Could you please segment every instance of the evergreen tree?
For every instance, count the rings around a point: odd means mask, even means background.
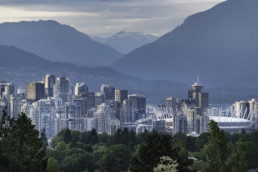
[[[1,152],[0,159],[5,158],[5,162],[0,164],[0,171],[9,171],[16,172],[24,171],[28,172],[37,171],[45,171],[47,163],[47,159],[45,157],[45,150],[43,147],[43,143],[41,138],[39,138],[39,132],[35,128],[35,126],[31,124],[31,120],[23,113],[16,118],[18,119],[12,119],[7,115],[6,110],[4,110],[0,126],[0,148]]]
[[[72,137],[71,132],[69,129],[65,129],[63,141],[67,144],[71,142],[72,141]]]
[[[127,146],[122,144],[117,144],[119,145],[115,145],[111,146],[107,149],[102,157],[101,164],[101,169],[106,172],[119,172],[128,170],[128,168],[131,156],[131,152],[130,147]]]
[[[40,136],[41,140],[42,138],[43,144],[43,148],[45,148],[45,150],[48,146],[48,140],[46,136],[46,132],[45,128],[41,131]]]
[[[160,161],[160,157],[165,156],[167,156],[173,159],[177,157],[176,153],[174,149],[172,149],[170,136],[166,134],[159,134],[155,131],[151,132],[146,138],[145,143],[142,144],[138,146],[136,152],[131,161],[130,167],[130,171],[133,172],[147,172],[152,171],[155,166],[157,166]]]
[[[92,129],[89,134],[89,139],[88,137],[89,141],[89,144],[93,145],[98,143],[99,141],[98,134],[96,130],[94,129]]]
[[[193,164],[193,160],[192,160],[188,158],[189,154],[188,156],[188,151],[183,144],[181,140],[177,139],[172,139],[174,140],[173,145],[174,150],[175,152],[174,156],[173,156],[176,161],[177,159],[178,165],[177,169],[181,172],[187,172],[190,170],[187,168]]]
[[[227,162],[228,169],[227,170],[227,171],[236,172],[244,172],[248,170],[248,163],[246,159],[246,145],[241,139],[235,144],[237,145],[233,145],[233,149],[231,154]]]
[[[204,147],[204,148],[206,155],[206,160],[205,171],[210,172],[218,172],[225,171],[225,163],[227,159],[228,151],[228,146],[229,140],[226,135],[224,131],[220,130],[216,122],[212,120],[210,121],[209,128],[210,135],[208,138],[208,142]]]

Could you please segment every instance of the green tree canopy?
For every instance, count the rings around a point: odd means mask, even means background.
[[[0,163],[0,171],[14,171],[12,172],[21,171],[45,171],[47,164],[47,160],[45,157],[45,150],[43,147],[43,143],[41,138],[39,138],[39,132],[35,128],[35,126],[31,124],[31,120],[23,113],[16,118],[18,119],[11,119],[7,114],[5,109],[3,112],[2,119],[0,125],[0,153],[1,151],[0,160],[5,159],[5,164]]]
[[[248,170],[247,165],[248,167],[248,162],[246,160],[246,148],[247,144],[246,144],[241,140],[240,140],[235,144],[237,145],[233,145],[233,149],[231,154],[229,158],[228,157],[227,166],[227,171],[236,172],[244,172]]]
[[[127,171],[130,162],[131,156],[131,152],[130,147],[121,144],[119,145],[115,145],[111,146],[106,150],[102,159],[101,168],[103,171],[110,172],[114,172]]]
[[[85,170],[90,171],[88,172],[93,172],[95,167],[94,162],[93,156],[89,153],[85,151],[86,152],[79,153],[75,153],[69,156],[66,156],[64,160],[62,161],[60,169],[65,172],[81,172]]]
[[[42,139],[43,143],[43,148],[45,148],[45,150],[48,146],[48,140],[46,136],[46,132],[45,127],[42,131],[41,129],[40,138]]]
[[[225,132],[221,130],[220,129],[215,121],[211,120],[209,127],[210,136],[208,138],[208,142],[204,147],[204,148],[206,155],[206,160],[207,162],[205,167],[205,171],[210,172],[217,172],[224,171],[225,169],[225,163],[227,159],[228,151],[228,146],[229,140]]]
[[[135,172],[147,172],[152,171],[155,166],[157,166],[160,161],[160,157],[165,156],[167,156],[173,159],[173,157],[177,157],[175,150],[172,149],[170,136],[166,134],[160,134],[155,131],[151,132],[146,138],[145,143],[139,145],[135,153],[132,158],[130,167],[130,171]]]
[[[53,158],[49,158],[48,160],[47,167],[47,172],[59,172],[59,170],[58,161]]]

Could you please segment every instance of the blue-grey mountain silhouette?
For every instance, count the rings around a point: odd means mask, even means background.
[[[4,23],[0,24],[0,45],[12,45],[18,47],[27,51],[32,52],[42,57],[52,61],[68,62],[76,64],[85,65],[108,65],[117,60],[122,56],[119,52],[108,46],[99,43],[93,40],[85,34],[67,25],[62,25],[56,22],[57,21],[36,21],[28,22],[8,23]]]
[[[154,42],[158,37],[150,34],[146,34],[135,32],[129,32],[121,31],[109,37],[94,37],[92,38],[98,42],[108,45],[113,48],[122,53],[126,54],[148,43]]]
[[[209,80],[224,79],[249,76],[251,74],[257,72],[258,56],[258,0],[227,0],[206,11],[192,15],[185,20],[183,24],[179,26],[169,33],[166,34],[153,43],[148,44],[130,53],[119,60],[112,65],[116,70],[126,73],[150,79],[155,79],[160,78],[174,80],[191,80],[198,72],[202,79],[207,81]]]

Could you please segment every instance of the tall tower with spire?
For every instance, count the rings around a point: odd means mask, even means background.
[[[192,89],[188,91],[188,99],[191,100],[195,100],[196,104],[196,107],[200,108],[202,111],[207,109],[209,104],[209,94],[206,92],[202,92],[202,90],[204,86],[200,83],[198,74],[197,76],[197,81],[192,85]]]

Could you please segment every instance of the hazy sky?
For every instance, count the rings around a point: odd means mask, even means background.
[[[113,34],[122,30],[127,31],[134,32],[153,33],[151,34],[161,35],[170,31],[178,25],[181,24],[186,17],[197,12],[204,11],[225,0],[0,0],[0,22],[9,22],[27,20],[49,20],[47,19],[55,20],[63,24],[68,24],[89,35],[108,35]]]

